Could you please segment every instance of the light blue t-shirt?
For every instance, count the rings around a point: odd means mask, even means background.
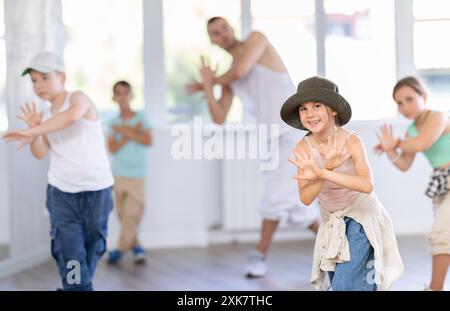
[[[147,175],[148,157],[148,146],[142,144],[135,141],[128,141],[122,148],[112,155],[112,160],[111,167],[114,176],[130,178],[143,178]],[[120,126],[120,125],[133,127],[140,123],[142,130],[147,130],[152,128],[146,117],[144,111],[138,111],[133,118],[125,120],[123,119],[119,115],[109,121],[108,127],[110,136],[113,136],[116,141],[120,141],[122,139],[122,135],[114,131],[112,127],[114,125]]]

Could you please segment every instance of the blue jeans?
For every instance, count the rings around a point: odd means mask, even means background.
[[[46,205],[50,215],[51,252],[57,263],[64,290],[93,290],[92,281],[98,260],[106,252],[106,242],[108,217],[113,207],[112,192],[112,187],[97,191],[88,191],[77,193],[70,193],[64,192],[48,184]]]
[[[367,238],[363,226],[351,218],[347,217],[343,217],[346,224],[346,235],[348,240],[350,253],[350,261],[348,262],[336,264],[335,271],[329,273],[331,284],[333,291],[376,291],[376,285],[374,281],[374,250]]]

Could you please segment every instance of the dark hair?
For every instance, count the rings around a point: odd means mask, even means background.
[[[122,81],[117,81],[113,86],[113,92],[115,95],[115,91],[116,87],[120,85],[125,87],[129,89],[129,91],[132,91],[132,87],[131,87],[130,83],[126,82],[128,81],[120,80]]]
[[[209,19],[208,18],[207,25],[208,26],[214,22],[218,20],[222,20],[226,21],[225,18],[218,16],[214,16],[216,17],[213,17]]]
[[[417,94],[421,96],[425,96],[426,92],[425,88],[418,78],[412,76],[408,76],[398,81],[395,86],[394,86],[392,95],[394,99],[394,97],[395,93],[401,88],[405,86],[407,86],[413,89]]]

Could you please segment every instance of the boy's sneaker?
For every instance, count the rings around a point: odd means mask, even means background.
[[[113,250],[108,253],[108,263],[111,264],[115,264],[120,261],[120,260],[122,257],[122,252],[119,250]]]
[[[134,246],[132,250],[134,256],[134,260],[135,264],[145,264],[146,260],[146,255],[145,251],[142,247],[138,246]]]
[[[267,263],[265,256],[260,252],[256,250],[253,250],[249,255],[247,264],[246,273],[246,277],[249,278],[256,278],[265,276],[268,270]]]

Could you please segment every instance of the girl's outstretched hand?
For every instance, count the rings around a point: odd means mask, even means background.
[[[380,132],[376,134],[379,140],[379,143],[374,149],[381,152],[381,149],[385,152],[394,150],[398,147],[399,139],[394,138],[393,134],[392,125],[389,125],[385,124],[381,127],[380,128]]]
[[[313,158],[311,153],[308,155],[301,151],[294,149],[293,152],[295,156],[295,159],[289,157],[289,161],[295,165],[299,168],[300,173],[292,177],[297,180],[316,180],[320,178],[322,174],[322,170],[318,167]]]
[[[320,144],[319,147],[320,152],[324,155],[325,159],[325,169],[331,170],[339,166],[346,160],[351,156],[347,149],[346,143],[344,143],[342,147],[337,145],[337,136],[335,132],[333,140],[328,136],[328,141],[326,145],[324,144]]]

